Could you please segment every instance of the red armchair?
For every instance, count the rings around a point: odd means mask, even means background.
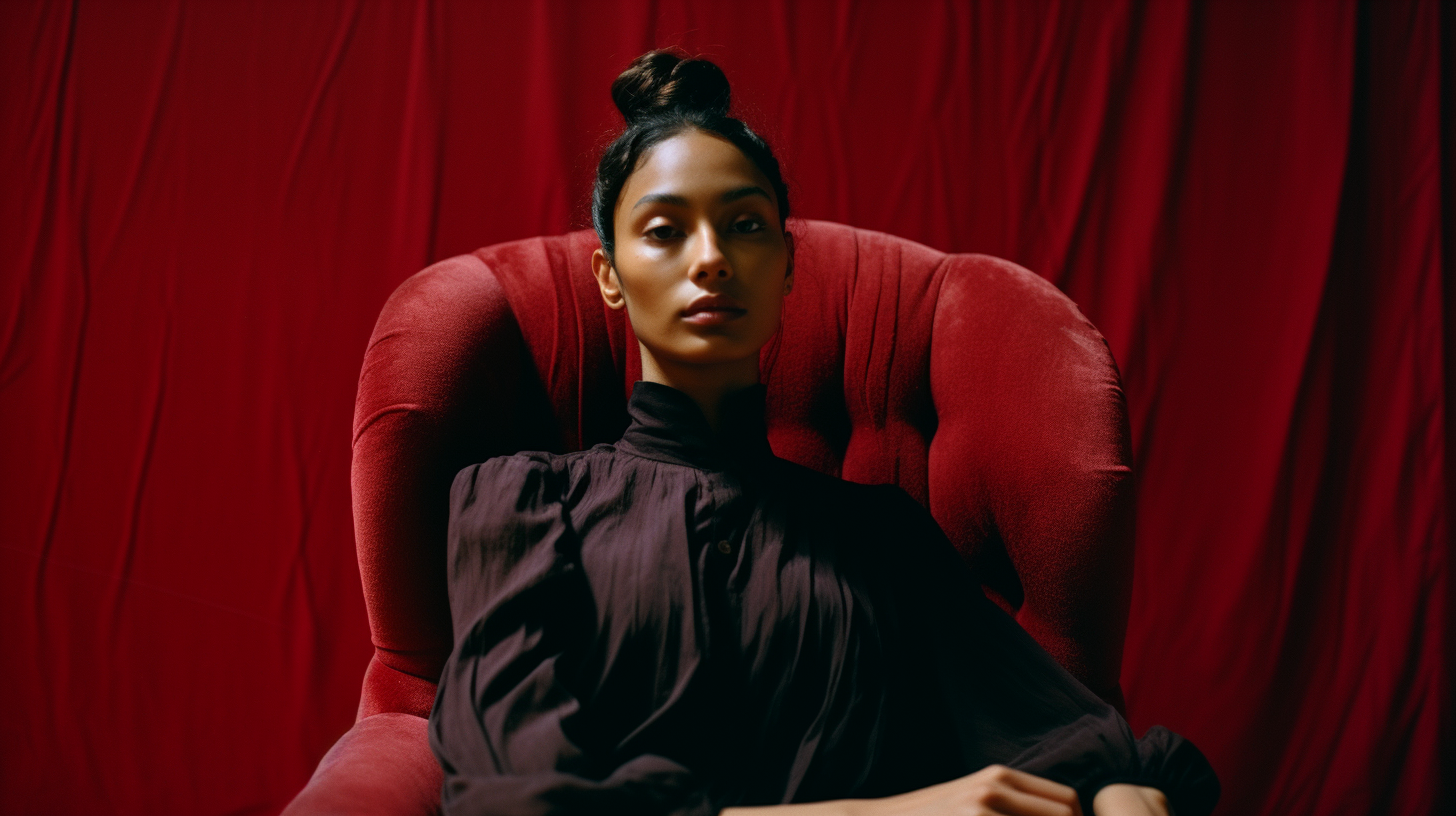
[[[1051,654],[1097,693],[1121,708],[1118,675],[1131,581],[1133,495],[1127,417],[1118,374],[1104,340],[1068,299],[1043,279],[1009,262],[983,255],[948,255],[900,238],[825,222],[791,221],[797,242],[795,291],[786,302],[782,329],[762,352],[770,441],[777,455],[856,482],[895,482],[929,507],[947,533],[982,574],[987,589]],[[356,406],[352,484],[359,563],[376,653],[365,675],[356,725],[332,748],[286,814],[420,814],[438,811],[441,774],[427,744],[425,725],[439,674],[452,646],[445,576],[446,499],[451,478],[464,465],[518,450],[574,450],[616,439],[626,422],[625,400],[641,369],[636,344],[624,315],[603,306],[588,264],[596,236],[583,231],[497,245],[435,264],[405,281],[386,303],[365,356]]]

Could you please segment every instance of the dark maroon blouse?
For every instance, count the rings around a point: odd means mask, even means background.
[[[1105,784],[1122,781],[1161,788],[1179,816],[1209,813],[1219,795],[1218,779],[1196,746],[1160,726],[1136,740],[1121,716],[1062,669],[1008,616],[991,602],[928,512],[896,486],[851,484],[774,457],[765,438],[762,386],[730,395],[716,436],[691,398],[667,386],[639,382],[629,402],[631,425],[618,443],[572,454],[521,453],[466,468],[456,477],[450,497],[449,584],[456,647],[442,675],[429,725],[431,744],[445,771],[445,814],[713,814],[723,807],[884,796],[943,782],[997,762],[1075,786],[1089,815],[1091,796]]]

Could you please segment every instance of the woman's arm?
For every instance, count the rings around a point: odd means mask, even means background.
[[[1073,788],[1038,776],[999,765],[992,765],[977,772],[943,783],[889,797],[774,806],[772,816],[950,816],[1083,816],[1076,792]],[[729,808],[722,811],[721,816],[754,816],[771,808]]]
[[[970,736],[967,744],[1003,739],[1021,745],[1020,754],[996,753],[981,758],[1075,787],[1085,816],[1166,816],[1174,807],[1188,816],[1208,816],[1220,794],[1217,779],[1206,759],[1192,743],[1160,726],[1151,727],[1139,739],[1124,718],[1069,674],[1012,618],[984,596],[977,580],[927,511],[901,490],[894,495],[904,511],[890,514],[913,540],[931,543],[904,583],[909,589],[900,591],[907,604],[923,603],[919,649],[950,656],[937,676],[948,704],[967,715],[961,726]]]
[[[1083,816],[1074,788],[1000,765],[993,765],[975,773],[944,783],[903,794],[878,799],[844,800],[750,808],[728,808],[721,811],[722,816],[773,816],[957,816]],[[1155,788],[1125,784],[1111,784],[1098,791],[1093,803],[1094,816],[1169,816],[1165,796]]]
[[[670,813],[680,816],[699,816],[717,811],[701,779],[671,758],[647,753],[622,757],[567,735],[564,723],[583,709],[575,683],[563,680],[558,664],[593,638],[597,612],[580,558],[580,542],[561,498],[569,477],[558,461],[544,455],[523,454],[493,459],[460,471],[451,490],[447,548],[450,598],[456,646],[444,669],[429,723],[430,743],[445,772],[441,801],[443,814],[638,813]]]

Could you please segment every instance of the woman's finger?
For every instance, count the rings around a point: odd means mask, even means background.
[[[1006,784],[1018,790],[1070,805],[1076,808],[1080,816],[1079,800],[1076,791],[1072,787],[1023,771],[1007,768],[999,778]]]
[[[1000,786],[986,796],[983,803],[995,813],[1004,816],[1076,816],[1075,804],[1069,804],[1062,800],[1048,798],[1037,794],[1020,791],[1010,787]]]

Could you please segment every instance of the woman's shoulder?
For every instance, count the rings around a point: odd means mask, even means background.
[[[612,445],[601,444],[587,450],[561,454],[543,451],[526,451],[494,457],[465,467],[456,474],[451,490],[452,504],[456,506],[467,503],[474,497],[486,497],[495,502],[514,496],[524,501],[532,497],[542,500],[557,500],[572,493],[571,486],[601,468],[624,457]]]
[[[474,552],[481,541],[513,540],[531,531],[561,523],[564,515],[561,510],[571,493],[570,474],[574,454],[559,454],[537,451],[530,451],[495,457],[466,467],[456,474],[449,495],[449,535],[452,552]],[[452,554],[452,564],[459,558]]]
[[[559,454],[542,451],[525,451],[512,454],[497,456],[463,468],[455,476],[451,491],[452,499],[467,500],[473,496],[488,496],[495,501],[509,495],[540,491],[569,472],[571,468],[571,460],[581,454]]]

